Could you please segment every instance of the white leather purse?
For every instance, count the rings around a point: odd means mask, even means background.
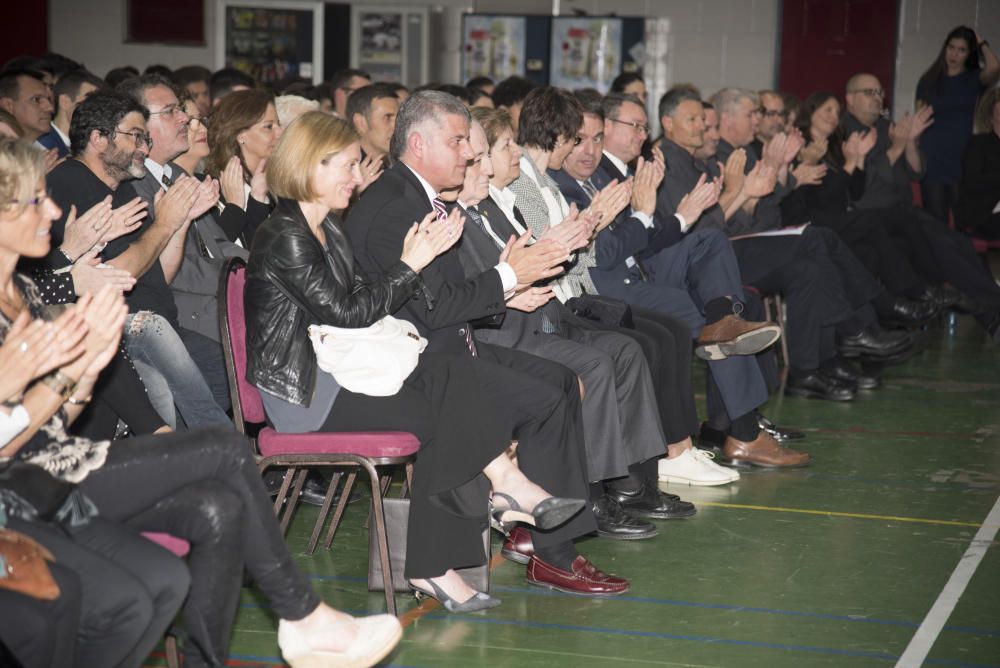
[[[412,323],[388,315],[370,326],[362,328],[345,328],[323,325],[311,325],[308,330],[320,369],[331,374],[340,386],[353,392],[373,396],[391,396],[397,393],[405,380],[417,365],[420,353],[426,348],[428,341],[420,336]]]

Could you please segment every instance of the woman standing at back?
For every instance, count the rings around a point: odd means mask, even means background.
[[[974,112],[979,95],[1000,78],[1000,65],[988,42],[969,27],[959,26],[949,33],[936,60],[921,77],[918,83],[916,97],[918,107],[928,105],[934,109],[933,124],[921,135],[920,148],[926,155],[927,169],[921,185],[923,203],[928,212],[947,224],[949,213],[957,198],[963,150],[972,133]]]

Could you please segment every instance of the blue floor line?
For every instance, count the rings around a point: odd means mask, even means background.
[[[920,627],[918,622],[847,615],[743,606],[727,604],[716,604],[647,597],[625,596],[616,596],[613,600],[682,607],[686,607],[789,616],[793,616],[860,623],[900,626],[914,629]],[[525,587],[493,586],[492,591],[513,593],[536,596],[562,597],[579,600],[579,596],[548,590]],[[966,633],[991,637],[1000,637],[1000,630],[953,625],[949,625],[943,630],[960,633]],[[310,578],[320,580],[333,580],[349,582],[367,582],[367,578],[359,576],[325,576],[309,574]],[[260,607],[248,603],[247,607]]]

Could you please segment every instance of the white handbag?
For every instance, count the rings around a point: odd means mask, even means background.
[[[319,368],[331,374],[340,386],[350,391],[371,396],[391,396],[397,393],[405,380],[417,365],[420,353],[426,348],[428,341],[420,336],[412,323],[388,315],[370,326],[362,328],[345,328],[323,325],[311,325],[308,329]]]

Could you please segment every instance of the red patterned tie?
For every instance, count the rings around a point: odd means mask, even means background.
[[[438,198],[434,198],[432,201],[432,205],[436,213],[438,220],[445,220],[448,214],[446,209],[445,204],[442,200]]]

